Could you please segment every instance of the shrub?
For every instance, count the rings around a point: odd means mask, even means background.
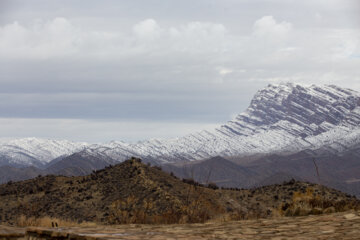
[[[153,166],[153,168],[158,170],[162,171],[162,170],[161,166]]]
[[[37,218],[35,217],[28,217],[24,215],[21,215],[16,221],[16,225],[20,227],[27,227],[31,226],[36,227],[45,227],[50,228],[54,226],[62,227],[83,226],[91,226],[96,224],[94,223],[85,222],[81,224],[71,220],[61,219],[56,218],[47,216]]]
[[[317,191],[310,187],[308,187],[305,192],[294,192],[292,197],[292,201],[290,203],[286,203],[281,205],[279,210],[281,215],[290,216],[302,216],[312,214],[321,214],[325,212],[338,212],[358,208],[357,201],[347,201],[343,200],[339,201],[331,201],[326,199],[322,196],[316,193]]]
[[[210,182],[207,186],[208,188],[216,190],[220,188],[216,185],[216,184],[211,182],[211,184]]]

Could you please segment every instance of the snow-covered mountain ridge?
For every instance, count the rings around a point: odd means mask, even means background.
[[[331,85],[327,86],[305,86],[289,83],[276,85],[269,85],[256,93],[246,111],[240,114],[234,119],[212,131],[202,131],[178,138],[167,140],[159,140],[153,139],[132,144],[121,142],[113,142],[106,144],[96,144],[74,143],[66,141],[59,142],[51,140],[33,144],[28,141],[14,143],[0,142],[0,156],[11,156],[12,161],[29,162],[30,164],[37,159],[42,162],[47,162],[59,156],[78,152],[84,156],[88,155],[120,161],[124,160],[132,156],[153,159],[162,163],[186,160],[192,161],[207,158],[218,155],[225,156],[234,156],[281,152],[290,153],[308,149],[325,148],[332,151],[340,152],[360,143],[360,93],[352,90]],[[32,157],[25,161],[20,159],[28,157]]]
[[[57,140],[34,138],[22,138],[20,139],[0,139],[0,165],[17,165],[22,166],[31,165],[35,166],[40,167],[44,165],[54,159],[62,156],[66,156],[72,153],[80,151],[90,144],[78,142],[73,142],[65,140]]]
[[[170,162],[182,160],[198,160],[218,155],[227,156],[250,155],[260,153],[283,152],[294,152],[309,148],[314,149],[319,148],[325,145],[335,151],[339,151],[354,144],[360,143],[360,93],[349,89],[345,89],[334,86],[325,86],[321,87],[313,85],[309,87],[290,83],[275,85],[269,85],[265,88],[257,92],[247,110],[231,121],[212,131],[203,131],[171,140],[152,140],[134,144],[129,144],[121,142],[115,142],[110,145],[91,145],[84,150],[83,154],[95,154],[119,160],[123,160],[130,156],[147,157],[153,158],[163,162]]]

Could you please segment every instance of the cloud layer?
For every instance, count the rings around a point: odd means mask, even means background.
[[[137,1],[121,2],[111,1],[102,5],[90,0],[86,9],[76,1],[65,4],[56,0],[52,4],[39,0],[30,5],[23,1],[4,1],[2,9],[8,9],[0,20],[0,118],[33,119],[74,119],[81,121],[155,122],[160,121],[168,123],[183,122],[198,127],[200,123],[207,124],[221,123],[245,109],[255,91],[269,83],[291,81],[309,84],[334,84],[360,90],[360,33],[355,11],[359,4],[355,1],[311,1],[289,5],[287,1],[266,1],[262,3],[251,1],[199,1],[195,4],[185,1],[171,5],[161,3],[153,5],[142,5]],[[134,139],[129,135],[119,135],[119,139]],[[84,140],[95,138],[84,134]],[[191,3],[194,9],[189,10],[186,5]],[[164,9],[173,11],[167,15]],[[177,134],[168,132],[171,137]]]

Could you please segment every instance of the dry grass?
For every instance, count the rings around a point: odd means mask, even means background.
[[[14,225],[50,227],[56,222],[59,227],[66,226],[84,226],[83,221],[107,224],[165,224],[188,223],[201,223],[211,221],[229,221],[247,219],[266,218],[280,216],[293,216],[345,210],[357,201],[340,192],[313,184],[293,181],[249,190],[219,189],[213,184],[205,182],[208,186],[199,184],[192,179],[179,180],[169,174],[143,164],[137,160],[129,160],[118,165],[95,172],[88,176],[67,178],[63,177],[48,176],[27,181],[0,186],[0,217],[0,222]]]
[[[166,224],[189,223],[203,223],[221,212],[225,210],[218,208],[216,210],[206,197],[205,188],[203,187],[191,185],[189,184],[186,198],[184,202],[172,199],[174,203],[171,207],[160,212],[156,210],[160,207],[151,199],[138,199],[134,196],[130,196],[124,199],[113,202],[111,206],[111,213],[109,217],[109,221],[114,224]],[[164,197],[170,201],[171,196],[165,196]]]
[[[74,221],[68,220],[49,217],[47,216],[39,218],[31,217],[26,217],[25,215],[21,215],[16,221],[16,225],[20,227],[44,227],[48,228],[55,227],[70,227],[79,226],[83,227],[92,226],[96,226],[96,223],[85,222],[79,223]]]
[[[330,201],[326,199],[322,196],[315,193],[313,188],[308,187],[305,192],[294,192],[292,200],[290,203],[285,203],[280,206],[279,211],[281,216],[298,216],[315,215],[325,213],[329,213],[345,211],[351,209],[357,209],[359,204],[355,201],[352,202],[350,201],[347,202],[343,200],[341,201]]]

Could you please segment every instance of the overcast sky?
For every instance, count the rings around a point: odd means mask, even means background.
[[[90,0],[0,0],[0,137],[38,137],[95,142],[104,142],[112,140],[134,141],[151,138],[165,138],[181,136],[191,132],[214,127],[229,120],[246,109],[254,93],[270,83],[291,82],[310,84],[334,84],[360,91],[360,0],[195,0],[104,0],[100,1]]]

